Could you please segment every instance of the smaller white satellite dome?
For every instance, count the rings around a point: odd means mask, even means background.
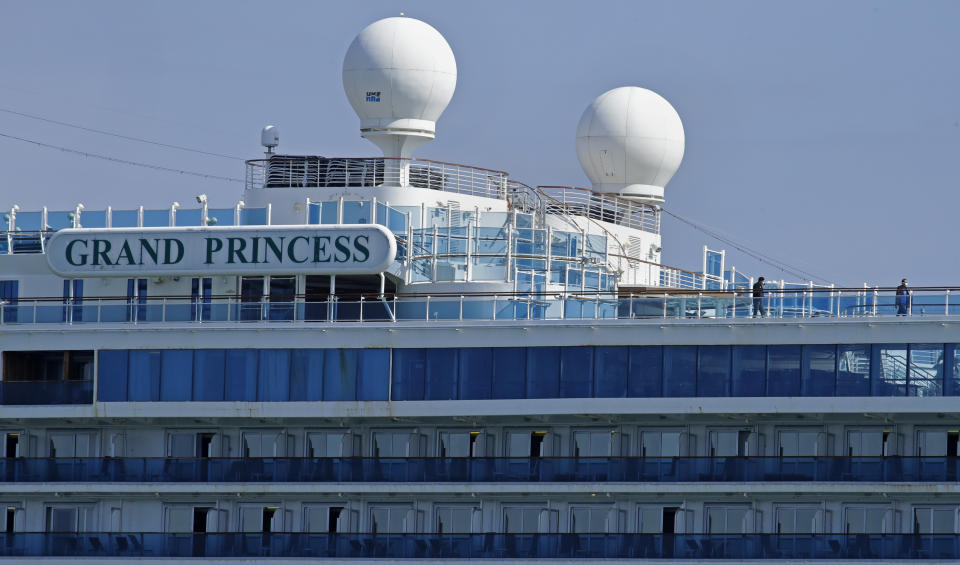
[[[619,87],[602,94],[584,111],[577,128],[577,152],[580,163],[597,192],[617,194],[634,199],[655,203],[664,201],[664,188],[679,167],[684,153],[685,139],[681,118],[669,102],[655,92],[640,87]]]
[[[377,144],[387,157],[408,157],[417,146],[434,138],[436,122],[449,103],[455,90],[457,74],[456,62],[449,44],[437,30],[420,20],[404,17],[391,17],[374,22],[362,30],[349,46],[343,62],[343,84],[347,97],[361,120],[361,135]]]

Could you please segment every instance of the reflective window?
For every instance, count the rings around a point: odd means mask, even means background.
[[[910,344],[909,349],[909,361],[908,376],[909,380],[908,395],[913,396],[941,396],[943,392],[943,382],[944,348],[942,344]]]
[[[512,507],[506,506],[503,512],[503,533],[535,533],[540,531],[540,517],[543,510],[539,507]]]
[[[955,533],[955,522],[956,508],[951,506],[939,506],[937,507],[920,507],[914,509],[914,518],[913,533],[918,534],[941,533]]]
[[[308,441],[308,456],[317,458],[322,457],[344,457],[354,455],[351,448],[354,440],[354,435],[346,431],[335,431],[313,432],[307,435]]]
[[[706,533],[715,534],[729,534],[748,533],[751,529],[748,524],[748,518],[750,514],[750,509],[746,506],[706,506],[705,511],[706,525],[705,529]]]
[[[468,533],[473,531],[473,520],[474,514],[480,509],[470,506],[439,506],[436,511],[436,533],[440,534],[447,533]]]
[[[876,429],[853,429],[847,431],[847,455],[854,457],[882,457],[890,454],[888,446],[891,433],[889,430]]]
[[[854,345],[842,344],[838,346],[837,365],[837,396],[866,396],[870,395],[871,358],[869,345]]]
[[[630,346],[630,352],[627,397],[653,398],[663,396],[662,372],[663,368],[663,348],[659,346]]]
[[[777,525],[777,534],[804,534],[815,533],[819,530],[817,522],[819,517],[820,509],[816,507],[802,506],[779,506],[776,511]]]
[[[600,398],[614,398],[627,396],[627,386],[629,371],[629,347],[617,346],[615,347],[596,347],[594,355],[595,397]]]
[[[837,365],[837,347],[833,345],[803,345],[802,353],[801,395],[806,396],[834,396],[836,389]]]
[[[646,457],[679,457],[681,454],[681,432],[677,431],[643,431],[641,434],[641,456]]]
[[[877,396],[902,396],[906,394],[907,374],[907,345],[889,344],[873,344],[872,349],[872,360],[871,364],[872,372],[872,395]]]
[[[573,451],[574,457],[610,457],[613,453],[613,443],[614,435],[613,430],[592,430],[590,431],[575,431],[573,435],[574,442]]]
[[[767,396],[800,396],[801,358],[801,347],[792,345],[779,345],[777,346],[768,346],[767,377]]]
[[[413,433],[407,431],[379,431],[373,433],[372,439],[373,443],[373,451],[372,455],[375,457],[407,457],[420,455],[415,446],[411,446]]]
[[[396,533],[413,532],[415,529],[415,525],[409,522],[412,518],[413,510],[408,506],[372,506],[370,510],[370,527],[371,533]]]
[[[611,514],[612,508],[607,506],[582,506],[570,508],[570,533],[603,533],[608,532],[608,520]]]
[[[697,397],[725,397],[730,395],[731,348],[727,346],[699,346],[699,367],[697,385]]]
[[[664,348],[663,376],[663,383],[664,397],[691,397],[696,396],[697,352],[697,346],[672,346]]]
[[[733,348],[732,369],[732,396],[740,397],[763,396],[766,370],[766,346],[738,346]]]
[[[845,522],[844,529],[844,533],[849,534],[874,533],[884,533],[890,530],[885,527],[888,508],[880,506],[851,506],[844,509],[844,515]]]
[[[820,450],[819,445],[822,431],[817,429],[811,429],[807,430],[780,430],[778,433],[778,455],[784,457],[799,457],[816,456],[820,454]]]

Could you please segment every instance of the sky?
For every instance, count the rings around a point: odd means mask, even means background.
[[[355,35],[373,21],[402,13],[426,21],[444,35],[457,57],[458,81],[454,98],[437,124],[437,137],[414,156],[501,170],[530,185],[591,186],[576,158],[575,130],[583,110],[600,94],[618,86],[639,86],[659,92],[679,111],[687,137],[684,161],[665,191],[665,208],[736,243],[723,243],[667,215],[663,221],[663,263],[699,271],[703,245],[727,251],[727,265],[756,276],[797,281],[797,277],[736,248],[745,248],[840,286],[894,286],[905,276],[912,285],[960,285],[960,262],[952,249],[960,221],[960,2],[715,1],[392,1],[338,2],[114,1],[0,1],[0,208],[65,210],[82,201],[87,209],[166,207],[174,200],[191,206],[197,194],[207,193],[211,207],[232,207],[240,197],[242,183],[134,166],[39,146],[24,140],[175,170],[242,179],[245,159],[262,157],[258,133],[267,123],[279,126],[282,153],[376,157],[380,150],[359,136],[359,122],[342,91],[342,58]],[[207,155],[66,127],[36,117],[232,157]]]

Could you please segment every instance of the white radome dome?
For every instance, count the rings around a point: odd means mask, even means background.
[[[640,87],[619,87],[602,94],[584,111],[577,128],[577,156],[586,174],[598,192],[619,194],[626,197],[651,202],[663,202],[664,188],[679,167],[684,154],[685,138],[681,119],[669,102],[655,92]]]
[[[362,135],[381,147],[388,156],[410,156],[398,154],[412,152],[410,145],[417,146],[434,137],[436,122],[451,100],[456,85],[457,69],[453,52],[444,37],[434,28],[420,20],[404,17],[391,17],[374,22],[362,30],[350,45],[344,58],[342,75],[344,89],[351,104],[360,118]]]

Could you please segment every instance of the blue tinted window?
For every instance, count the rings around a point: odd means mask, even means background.
[[[837,396],[866,396],[870,395],[871,353],[870,345],[858,345],[842,344],[838,346],[837,363]]]
[[[491,399],[492,372],[493,366],[493,356],[490,348],[464,348],[460,350],[459,385],[459,399]]]
[[[560,348],[556,347],[533,347],[528,349],[527,355],[526,378],[527,376],[526,398],[558,398],[559,392]]]
[[[697,379],[697,397],[725,397],[730,395],[731,346],[699,346],[699,369]]]
[[[592,391],[593,347],[563,347],[561,357],[560,388],[560,397],[569,398],[589,398],[593,396]]]
[[[764,388],[766,368],[766,346],[734,346],[732,353],[732,396],[750,397],[755,396],[764,396]]]
[[[940,344],[909,344],[908,396],[943,396],[944,345]]]
[[[357,401],[357,381],[359,366],[359,349],[329,349],[324,352],[325,359],[323,381],[323,400],[330,401]]]
[[[778,345],[768,347],[767,382],[767,396],[800,396],[801,358],[801,345]]]
[[[944,394],[950,396],[960,396],[960,347],[956,344],[946,344],[945,349],[945,361],[944,365],[945,383]]]
[[[664,397],[691,397],[696,396],[697,346],[664,346],[663,378]]]
[[[907,370],[907,346],[902,344],[873,344],[871,348],[871,378],[872,386],[871,395],[876,396],[904,396],[906,392]]]
[[[515,399],[524,398],[526,394],[526,366],[527,348],[493,348],[493,376],[492,397],[500,399]]]
[[[425,350],[421,349],[394,349],[393,354],[393,362],[394,380],[392,392],[392,400],[424,400]]]
[[[629,371],[629,348],[625,346],[595,347],[594,360],[594,382],[595,390],[594,395],[599,398],[612,398],[625,397],[627,392],[627,383]]]
[[[128,361],[128,350],[100,350],[98,356],[98,400],[102,402],[121,401],[127,401]]]
[[[659,346],[630,346],[630,362],[628,386],[628,397],[659,397],[663,395],[662,377],[663,367],[663,348]]]
[[[802,351],[801,395],[806,396],[835,396],[837,354],[835,345],[804,345]]]
[[[426,350],[425,391],[425,400],[449,400],[456,399],[458,387],[458,348],[433,348]]]
[[[214,349],[210,350],[196,350],[194,354],[193,377],[193,400],[202,401],[223,401],[225,397],[224,379],[225,369],[225,351],[221,349]]]
[[[128,399],[132,401],[159,401],[160,391],[161,352],[154,350],[131,350],[129,356],[128,393]]]
[[[297,401],[316,401],[323,400],[324,386],[325,382],[324,365],[325,351],[318,349],[302,349],[293,351],[291,360],[290,389],[290,399]],[[336,350],[330,350],[327,354],[332,354]]]
[[[257,385],[257,400],[262,402],[277,401],[289,401],[290,369],[291,352],[287,349],[262,349],[259,355],[259,367]]]
[[[161,357],[161,376],[160,401],[190,401],[192,396],[192,384],[193,350],[163,350]]]
[[[255,401],[257,397],[258,351],[254,349],[232,349],[225,352],[225,400],[232,401]]]
[[[359,363],[357,393],[357,400],[374,401],[383,401],[388,400],[389,389],[390,349],[362,349],[358,353]]]

